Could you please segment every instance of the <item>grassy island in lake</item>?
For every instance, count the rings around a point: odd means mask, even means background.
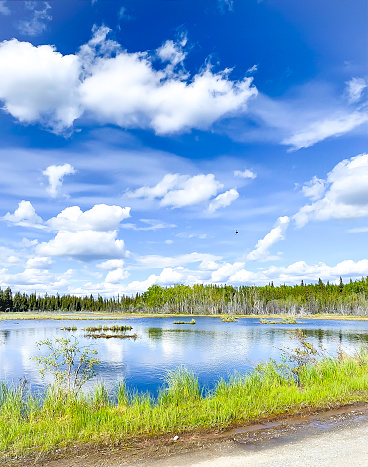
[[[193,318],[192,320],[188,322],[189,321],[174,321],[173,324],[189,324],[193,325],[197,323],[196,322]]]

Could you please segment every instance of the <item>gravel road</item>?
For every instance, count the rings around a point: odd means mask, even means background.
[[[359,412],[346,415],[329,417],[322,419],[317,419],[304,423],[281,426],[263,430],[263,436],[250,436],[246,433],[235,434],[234,438],[214,446],[197,451],[150,462],[144,462],[140,465],[155,467],[197,466],[202,467],[240,467],[244,466],[285,467],[318,467],[322,466],[345,467],[368,467],[368,414]]]

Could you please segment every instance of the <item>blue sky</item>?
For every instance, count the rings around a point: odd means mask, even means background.
[[[367,240],[368,231],[367,68],[367,1],[355,2],[274,0],[179,0],[11,1],[0,1],[0,280],[0,286],[27,292],[116,295],[142,292],[153,284],[230,283],[236,285],[295,283],[356,278],[368,275]]]

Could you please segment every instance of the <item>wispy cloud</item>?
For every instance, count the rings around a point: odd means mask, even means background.
[[[189,238],[187,239],[193,238],[204,239],[208,238],[208,235],[206,234],[193,233],[185,232],[181,232],[175,235],[180,238]]]
[[[175,267],[182,266],[187,264],[200,262],[207,261],[216,261],[221,259],[221,257],[210,254],[200,253],[195,252],[187,254],[170,257],[166,257],[158,255],[152,255],[142,256],[137,258],[137,263],[142,266],[146,268],[156,268]]]
[[[22,34],[30,36],[36,36],[41,34],[47,27],[47,22],[52,21],[52,16],[48,13],[51,8],[48,2],[30,1],[25,1],[25,8],[33,13],[32,17],[28,19],[20,20],[16,25],[17,28]],[[42,9],[37,9],[41,6]]]
[[[223,13],[225,13],[225,11],[233,11],[234,4],[233,0],[217,0],[218,2],[218,6],[219,10]]]
[[[256,64],[254,65],[247,70],[247,74],[252,74],[258,71],[258,65]]]
[[[5,15],[10,15],[11,13],[10,9],[9,8],[6,3],[8,2],[4,1],[0,1],[0,14]]]
[[[243,170],[245,171],[240,171],[238,170],[234,171],[234,175],[235,177],[247,179],[247,178],[251,179],[255,179],[257,176],[257,174],[251,170],[247,169]]]
[[[277,259],[277,257],[273,256],[270,259],[270,254],[269,249],[277,242],[284,239],[284,234],[289,224],[290,220],[288,216],[282,216],[284,217],[279,217],[274,227],[264,238],[259,240],[256,245],[254,250],[247,255],[246,258],[249,261],[264,260],[273,259]]]
[[[303,148],[307,148],[327,138],[332,137],[339,136],[348,132],[368,121],[368,115],[364,112],[356,111],[352,113],[344,113],[333,117],[315,121],[304,129],[296,132],[290,137],[283,140],[282,143],[286,145],[291,146],[291,150],[297,150]]]
[[[367,87],[367,82],[362,78],[352,78],[351,80],[345,83],[346,85],[346,90],[349,104],[353,104],[359,101],[362,97],[364,89]]]
[[[133,197],[152,199],[158,198],[160,205],[169,207],[178,208],[200,204],[207,202],[211,198],[216,195],[218,191],[223,185],[215,179],[214,174],[201,174],[191,177],[187,175],[173,174],[166,174],[162,180],[152,187],[142,187],[132,192],[126,192],[129,197]]]
[[[129,223],[123,224],[121,227],[125,229],[131,229],[137,231],[153,231],[162,229],[173,228],[177,227],[176,224],[161,222],[157,220],[153,219],[140,219],[140,222],[147,225],[143,226],[145,227],[139,226],[135,225],[137,224]]]
[[[217,197],[210,201],[207,211],[210,213],[214,213],[216,211],[220,208],[223,208],[228,206],[239,197],[239,192],[235,189],[231,189],[227,191],[218,195]]]
[[[340,137],[353,131],[364,133],[364,124],[368,122],[367,105],[361,102],[365,87],[365,81],[352,79],[343,94],[337,93],[335,86],[329,83],[311,82],[290,90],[286,95],[275,98],[259,93],[256,99],[250,100],[247,113],[241,122],[234,120],[226,126],[226,122],[223,128],[235,141],[265,141],[289,146],[289,151],[294,151],[312,146],[329,138]]]

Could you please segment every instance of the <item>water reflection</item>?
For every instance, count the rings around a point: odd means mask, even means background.
[[[133,326],[133,332],[138,334],[137,340],[123,339],[100,339],[92,341],[85,337],[83,328],[92,325],[106,324],[106,321],[36,320],[19,322],[9,321],[0,322],[0,380],[18,381],[25,376],[35,390],[44,387],[51,379],[44,381],[40,378],[38,364],[31,356],[46,354],[46,350],[38,350],[36,343],[47,338],[52,339],[74,335],[82,345],[87,345],[97,349],[100,362],[97,368],[99,379],[104,381],[110,389],[124,379],[128,387],[143,391],[149,390],[155,393],[162,384],[167,371],[183,364],[198,375],[201,385],[211,388],[220,377],[227,378],[236,371],[244,373],[250,370],[261,361],[280,358],[280,348],[294,345],[288,333],[299,326],[313,344],[322,346],[330,354],[334,354],[339,346],[346,351],[352,351],[362,343],[368,343],[368,322],[331,321],[323,320],[306,320],[296,325],[260,324],[258,319],[241,319],[232,323],[222,323],[219,318],[199,317],[194,326],[189,325],[178,328],[173,324],[174,318],[132,318],[118,321],[113,324]],[[77,330],[71,333],[60,329],[69,326],[77,326]]]
[[[160,340],[162,339],[162,335],[163,331],[162,328],[150,327],[148,330],[148,336],[153,340]]]
[[[0,345],[2,344],[6,344],[7,341],[10,335],[10,331],[8,330],[0,330]]]

